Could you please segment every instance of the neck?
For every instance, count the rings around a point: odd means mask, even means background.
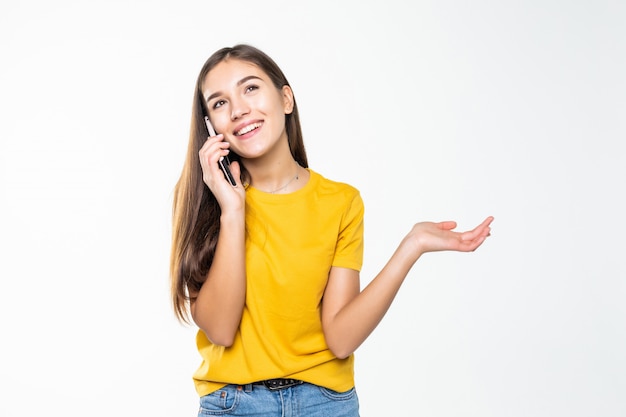
[[[301,168],[297,162],[292,157],[287,160],[280,161],[269,166],[265,165],[262,168],[255,164],[246,164],[250,177],[250,185],[259,190],[268,193],[284,193],[300,187],[293,183],[298,182],[300,176]]]

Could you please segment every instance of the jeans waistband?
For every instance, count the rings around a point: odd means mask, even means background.
[[[255,382],[251,385],[263,385],[271,390],[277,390],[299,385],[304,383],[304,381],[293,379],[278,378],[276,379],[271,379]]]

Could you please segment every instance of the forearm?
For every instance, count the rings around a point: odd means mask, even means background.
[[[325,334],[329,347],[337,357],[344,358],[353,353],[368,337],[380,322],[388,310],[408,273],[419,257],[415,251],[411,251],[404,241],[394,253],[385,266],[367,286],[367,287],[342,308],[328,324],[325,328]]]
[[[191,310],[194,321],[205,333],[212,342],[219,345],[228,346],[232,343],[240,322],[245,301],[246,285],[245,256],[245,220],[243,214],[222,214],[219,236],[213,261],[206,280],[198,294]]]

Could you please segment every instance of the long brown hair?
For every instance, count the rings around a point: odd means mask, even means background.
[[[174,189],[172,242],[170,264],[171,293],[174,310],[178,319],[189,324],[189,310],[190,294],[197,294],[204,282],[212,263],[219,235],[221,210],[215,197],[203,181],[198,153],[207,139],[208,134],[203,116],[209,114],[200,88],[208,73],[219,63],[228,59],[237,59],[254,64],[266,73],[278,90],[289,84],[281,69],[268,55],[251,45],[240,44],[233,47],[222,48],[209,57],[203,66],[197,79],[193,97],[190,133],[187,153],[181,175]],[[303,167],[309,167],[303,141],[297,105],[294,98],[293,112],[285,115],[285,127],[292,156]],[[233,160],[241,160],[237,154],[231,150],[229,157]],[[242,164],[242,181],[249,175]]]

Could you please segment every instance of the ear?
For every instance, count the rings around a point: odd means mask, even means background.
[[[287,85],[286,85],[282,87],[282,91],[284,112],[286,114],[290,114],[293,112],[294,104],[293,90]]]

